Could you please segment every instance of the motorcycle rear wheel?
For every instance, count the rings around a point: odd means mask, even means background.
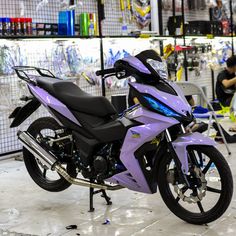
[[[66,189],[72,185],[61,176],[55,172],[46,169],[41,166],[39,161],[25,148],[23,148],[23,152],[24,162],[27,170],[29,174],[35,183],[43,189],[47,191],[53,192],[57,192],[62,191]],[[31,124],[27,130],[33,137],[37,139],[39,135],[42,135],[42,132],[45,131],[50,132],[50,136],[57,130],[63,129],[52,117],[44,117],[38,119]],[[75,178],[77,175],[76,168],[72,162],[70,163],[65,163],[65,168],[70,176]],[[43,138],[47,138],[46,134]]]
[[[215,147],[209,146],[192,146],[188,148],[189,161],[192,162],[190,157],[194,152],[196,162],[191,164],[198,166],[200,172],[204,174],[204,178],[208,178],[205,190],[205,195],[201,200],[198,196],[199,190],[194,190],[190,189],[186,186],[179,190],[181,193],[177,191],[173,191],[177,185],[172,183],[168,180],[168,174],[171,164],[175,166],[174,161],[170,155],[166,156],[163,159],[159,167],[158,176],[158,180],[159,190],[163,200],[169,209],[179,218],[189,223],[199,225],[206,224],[216,220],[223,215],[223,214],[227,209],[231,201],[233,192],[233,178],[228,164],[222,155]],[[190,199],[194,196],[197,196],[199,201],[191,203]],[[188,192],[198,193],[189,197],[181,194],[186,194]],[[221,185],[221,189],[218,187],[212,187],[209,185]],[[218,199],[214,205],[213,197]],[[204,198],[207,202],[203,205]],[[206,210],[205,208],[210,206],[210,209]],[[211,176],[212,175],[219,175],[219,177]],[[185,202],[187,198],[190,202]],[[205,163],[204,160],[208,160]]]

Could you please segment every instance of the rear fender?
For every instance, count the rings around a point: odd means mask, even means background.
[[[10,126],[10,128],[14,128],[19,126],[20,125],[30,116],[40,107],[41,103],[35,98],[32,99],[32,100],[27,103],[27,104],[22,107],[17,107],[12,113],[9,117],[10,118],[14,118]]]
[[[189,146],[198,145],[211,146],[215,146],[216,144],[214,141],[207,137],[199,133],[195,132],[196,133],[192,133],[184,134],[179,137],[173,142],[172,143],[174,150],[180,161],[182,166],[181,167],[183,173],[186,174],[188,173],[189,169],[187,151],[187,147]]]

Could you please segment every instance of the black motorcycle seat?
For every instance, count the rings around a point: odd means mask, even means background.
[[[63,103],[69,108],[73,109],[73,110],[101,117],[110,116],[117,114],[115,109],[109,101],[105,97],[101,96],[93,96],[85,92],[72,82],[63,80],[50,78],[46,77],[35,77],[38,86],[43,89]]]

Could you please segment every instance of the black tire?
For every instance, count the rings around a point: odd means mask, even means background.
[[[233,180],[231,172],[227,162],[220,152],[215,148],[211,146],[193,146],[188,149],[188,151],[195,150],[195,152],[197,148],[198,153],[202,153],[209,157],[209,159],[213,161],[218,172],[221,180],[221,190],[219,198],[215,205],[210,209],[201,213],[189,211],[182,207],[180,203],[181,199],[177,201],[172,192],[170,186],[170,184],[167,179],[167,169],[170,163],[174,159],[169,155],[164,157],[160,165],[158,172],[158,178],[159,190],[163,200],[167,206],[176,216],[189,223],[199,225],[206,224],[216,220],[226,211],[231,201],[232,196],[233,192]],[[207,192],[205,198],[208,196]]]
[[[57,192],[62,191],[66,189],[72,185],[61,176],[58,175],[59,180],[50,180],[43,176],[43,172],[42,171],[39,167],[39,165],[37,161],[33,155],[27,149],[23,148],[23,152],[24,162],[27,170],[29,174],[35,183],[43,189],[47,191],[53,192]],[[27,130],[35,139],[40,132],[40,131],[45,129],[56,130],[61,129],[61,127],[53,118],[49,117],[45,117],[38,119],[32,123]],[[68,163],[66,167],[67,171],[71,176],[75,178],[77,175],[76,169],[73,163]]]

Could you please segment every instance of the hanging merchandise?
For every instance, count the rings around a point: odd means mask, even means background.
[[[51,51],[47,48],[48,49],[44,48],[44,50],[40,52],[40,58],[38,60],[37,64],[40,68],[44,68],[50,70],[51,68],[50,69],[51,65],[47,62],[51,61]]]
[[[12,109],[12,105],[13,105],[11,100],[13,100],[8,96],[11,94],[10,85],[9,83],[2,83],[0,80],[0,115],[1,117],[3,113]]]
[[[46,7],[47,7],[47,6],[49,2],[49,0],[42,0],[37,4],[36,9],[37,13],[38,12],[42,9]]]
[[[73,43],[73,44],[68,46],[66,49],[67,61],[70,71],[70,76],[77,76],[81,73],[81,69],[83,69],[83,60],[78,47],[77,45]]]
[[[20,1],[19,4],[20,16],[23,17],[25,16],[25,8],[24,1]]]
[[[217,6],[216,1],[217,0],[206,0],[206,5],[208,8],[212,8]]]
[[[111,68],[114,66],[115,62],[123,58],[126,58],[130,56],[131,55],[128,51],[124,49],[120,50],[119,48],[110,48],[107,54],[104,55],[104,58],[106,58],[105,63],[105,67],[107,68]],[[111,77],[106,79],[106,87],[107,89],[118,88],[127,88],[128,85],[127,80],[128,79],[120,80],[119,80],[115,77]]]
[[[229,18],[229,16],[227,14],[227,9],[225,4],[223,4],[221,0],[218,0],[216,1],[217,5],[216,7],[210,9],[210,16],[211,20],[215,21],[219,21],[228,20]]]
[[[162,2],[162,6],[163,10],[169,11],[172,10],[172,0],[163,0]]]
[[[218,54],[220,51],[221,53],[217,55],[219,55],[219,63],[220,65],[224,65],[229,57],[231,56],[232,52],[232,47],[231,42],[228,42],[220,41],[220,43],[222,46],[221,51],[218,50]]]
[[[230,19],[231,16],[229,15],[231,14],[230,11],[230,0],[222,0],[222,4],[224,8],[228,19]],[[236,1],[234,0],[232,0],[232,3]]]
[[[183,76],[184,69],[181,63],[182,62],[180,62],[177,67],[176,72],[177,70],[176,77],[176,81],[179,82],[182,80],[182,76]]]
[[[114,66],[115,62],[120,59],[125,58],[131,55],[129,54],[131,53],[127,52],[124,48],[122,51],[118,50],[115,54],[112,48],[110,48],[107,56],[106,67],[106,68],[110,68]]]
[[[163,57],[165,60],[169,58],[169,56],[173,54],[175,50],[174,46],[171,44],[169,44],[165,46],[164,49],[164,56]]]
[[[96,83],[93,77],[92,75],[91,77],[91,72],[89,76],[89,73],[83,72],[81,74],[81,77],[85,79],[88,83],[89,85],[94,86],[96,85]]]
[[[53,71],[55,75],[64,79],[66,79],[70,74],[70,69],[67,61],[67,57],[65,51],[65,47],[63,42],[59,41],[60,42],[56,42],[54,47],[52,49],[52,61]]]
[[[188,60],[187,61],[187,67],[190,72],[194,72],[194,78],[200,77],[201,73],[201,69],[200,58],[197,52],[197,48],[195,52],[194,50],[188,53],[187,56]]]
[[[232,2],[233,6],[232,4],[233,8],[233,13],[236,14],[236,1],[234,1]]]
[[[126,20],[125,11],[125,4],[124,0],[120,0],[120,7],[122,14],[122,26],[121,33],[123,36],[128,35],[128,28]]]
[[[27,64],[27,58],[25,57],[25,53],[22,53],[22,50],[18,44],[13,44],[15,45],[9,44],[11,45],[4,44],[6,45],[0,46],[0,75],[10,75],[14,73],[13,67],[16,66],[26,66]]]
[[[133,21],[133,15],[132,4],[132,0],[127,0],[127,5],[128,17],[128,21],[130,25]]]
[[[134,16],[136,20],[137,24],[140,29],[142,29],[148,26],[151,22],[151,11],[150,0],[134,0],[133,2],[133,6]]]
[[[61,9],[68,10],[74,10],[75,8],[83,5],[82,1],[78,0],[56,0],[59,2],[60,6]]]
[[[175,0],[175,8],[176,12],[182,12],[182,1],[184,0]],[[186,11],[190,10],[189,9],[188,1],[184,1],[184,10]],[[192,0],[190,1],[194,1],[196,0]]]
[[[230,41],[227,41],[221,40],[215,44],[214,49],[213,49],[211,54],[208,58],[208,67],[212,69],[213,70],[221,69],[223,65],[224,67],[228,58],[231,56],[232,52],[232,46]]]
[[[11,56],[10,49],[11,51],[10,47],[9,47],[5,45],[4,45],[0,47],[0,75],[7,75],[12,73],[13,71],[11,69],[12,65],[14,64],[12,54]]]
[[[95,86],[101,88],[102,82],[101,77],[96,75],[96,71],[99,70],[100,67],[89,66],[87,67],[86,67],[80,75],[79,77],[80,81],[80,86],[84,86],[85,85],[85,87],[91,86]],[[84,81],[86,81],[86,86],[84,83]]]

